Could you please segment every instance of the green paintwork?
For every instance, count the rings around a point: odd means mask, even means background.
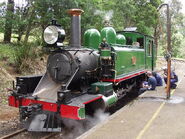
[[[105,38],[107,43],[113,48],[109,49],[99,49],[100,53],[100,59],[103,58],[103,59],[108,58],[114,60],[114,65],[112,71],[114,71],[114,74],[112,78],[120,78],[127,75],[146,69],[151,70],[153,70],[156,65],[156,48],[153,41],[153,38],[149,36],[136,32],[131,32],[127,31],[127,32],[123,31],[119,32],[117,36],[114,28],[110,27],[106,27],[101,30],[101,36],[100,34],[97,30],[93,29],[87,30],[84,36],[85,42],[86,43],[84,43],[86,47],[91,48],[98,49],[99,45],[104,38]],[[100,92],[104,90],[101,90],[102,83],[100,86]],[[139,47],[136,46],[138,45],[133,45],[133,44],[137,44],[138,41]],[[96,86],[96,90],[97,88],[99,86]],[[114,57],[111,56],[114,54]]]
[[[97,83],[93,83],[91,86],[93,92],[103,94],[108,91],[109,91],[113,90],[112,85],[112,83],[108,82],[96,82]]]
[[[108,106],[110,106],[116,103],[118,99],[116,95],[113,94],[112,96],[108,97],[108,98],[107,102],[106,102]]]
[[[99,31],[95,29],[91,29],[87,30],[84,34],[84,46],[86,46],[88,48],[98,49],[99,46],[101,41],[101,36]]]
[[[116,33],[114,29],[115,28],[110,27],[106,27],[102,29],[101,32],[101,39],[103,40],[105,38],[107,43],[110,44],[115,44],[116,42]]]
[[[148,36],[145,37],[145,44],[146,42],[145,47],[146,62],[146,69],[152,69],[153,70],[155,68],[156,64],[156,58],[157,60],[156,53],[156,46],[154,45],[153,38],[152,38]]]
[[[155,43],[153,46],[153,71],[156,66],[157,56],[157,49]]]
[[[81,119],[85,119],[85,109],[86,108],[82,107],[78,109],[78,117]]]
[[[119,33],[116,37],[116,44],[125,45],[126,43],[126,39],[124,35],[120,34]]]
[[[135,71],[141,70],[145,69],[145,63],[144,59],[145,57],[145,53],[144,49],[135,49],[120,47],[113,46],[113,49],[116,54],[115,65],[115,70],[117,71],[116,74],[116,78],[119,77],[120,79],[120,76],[129,74]],[[137,61],[133,63],[134,58]]]
[[[126,43],[127,45],[131,45],[135,42],[139,42],[140,46],[140,50],[141,49],[145,50],[145,55],[144,59],[145,63],[145,69],[152,70],[153,70],[156,65],[156,48],[153,41],[155,40],[150,36],[145,35],[137,32],[122,32],[119,34],[123,34],[126,38],[127,42]],[[152,43],[151,48],[149,46],[150,46],[149,43],[150,45],[149,41],[150,42]],[[150,52],[150,53],[149,55],[149,50]],[[151,52],[150,50],[151,49]]]
[[[102,49],[100,54],[101,58],[107,58],[111,57],[111,50],[109,49]]]
[[[150,49],[149,43],[150,39],[148,38],[146,38],[146,48],[145,46],[146,50],[146,68],[149,69],[152,67],[152,56],[153,55],[149,54],[151,50]]]

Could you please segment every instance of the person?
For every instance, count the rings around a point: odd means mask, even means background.
[[[156,88],[157,82],[154,76],[153,76],[151,71],[147,71],[146,76],[147,74],[148,79],[147,83],[146,81],[143,82],[143,86],[144,87],[140,88],[139,93],[140,94],[146,91],[147,90],[152,91],[150,90],[155,90]]]
[[[162,78],[158,73],[154,72],[152,72],[152,74],[155,78],[157,82],[157,85],[155,86],[163,86],[163,82]]]
[[[132,43],[133,47],[134,48],[140,48],[140,43],[138,42],[134,42]]]
[[[170,85],[170,88],[175,89],[177,85],[176,86],[176,82],[178,82],[178,77],[174,71],[171,71]],[[166,67],[162,69],[164,70],[164,74],[164,76],[163,74],[164,78],[163,76],[164,80],[167,85],[167,75],[168,71]]]
[[[111,47],[109,45],[106,41],[106,38],[103,38],[102,43],[101,41],[100,48],[106,49]]]

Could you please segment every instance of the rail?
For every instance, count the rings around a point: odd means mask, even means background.
[[[14,132],[4,136],[0,138],[1,139],[8,139],[17,135],[21,133],[26,131],[26,129],[21,129],[19,130],[18,130]]]

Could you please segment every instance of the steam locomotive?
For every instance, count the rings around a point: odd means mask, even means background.
[[[9,105],[20,109],[20,120],[27,126],[28,131],[51,132],[61,132],[62,119],[67,119],[84,120],[87,115],[91,115],[98,109],[106,109],[113,105],[133,88],[139,88],[141,82],[144,78],[147,70],[152,70],[155,68],[156,54],[156,49],[153,38],[149,36],[136,32],[134,28],[130,28],[126,30],[117,32],[111,27],[106,27],[101,30],[101,32],[95,29],[89,29],[84,34],[84,46],[81,45],[81,23],[80,19],[83,12],[81,9],[72,9],[67,12],[71,15],[71,36],[70,45],[65,47],[63,44],[65,37],[65,31],[54,21],[44,30],[44,39],[48,46],[52,48],[52,50],[47,62],[47,69],[45,75],[31,76],[24,76],[16,77],[16,85],[11,93],[9,97]]]

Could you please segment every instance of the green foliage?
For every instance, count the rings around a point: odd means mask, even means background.
[[[5,21],[3,17],[2,19],[0,16],[0,26],[1,24],[0,29],[0,33],[3,33],[4,31],[4,25]]]
[[[14,61],[15,61],[14,63],[18,71],[22,71],[29,70],[31,62],[32,61],[34,61],[41,53],[41,51],[32,43],[28,44],[30,43],[24,44],[25,43],[17,45],[14,49]]]
[[[4,61],[8,61],[10,64],[14,62],[14,58],[13,53],[14,53],[14,49],[13,48],[12,50],[13,46],[12,44],[0,44],[0,62],[1,60]]]
[[[135,20],[136,26],[137,26],[139,31],[149,35],[153,35],[154,34],[154,30],[155,26],[159,23],[157,22],[158,17],[158,13],[156,8],[158,7],[161,2],[161,1],[146,2],[148,1],[146,0],[140,0],[140,3],[137,3],[137,0],[135,0],[136,5],[136,9],[137,9],[136,13],[137,17],[136,15]]]
[[[9,65],[11,65],[15,67],[18,72],[26,71],[30,71],[29,70],[32,65],[30,64],[35,61],[35,59],[41,56],[42,54],[42,52],[41,47],[40,47],[34,43],[30,43],[24,44],[23,43],[17,44],[5,44],[1,43],[0,46],[0,61],[3,61]]]
[[[124,28],[134,26],[134,22],[136,9],[134,5],[134,1],[132,0],[127,0],[123,1],[117,0],[116,1],[114,6],[116,7],[115,10],[115,14],[113,18],[113,22],[115,26],[118,30],[123,30]]]
[[[13,19],[9,19],[13,24],[13,32],[18,39],[22,38],[19,44],[15,46],[15,60],[18,65],[20,65],[16,67],[25,67],[21,63],[24,59],[28,60],[29,56],[33,59],[38,56],[33,54],[35,49],[34,46],[26,46],[31,42],[35,44],[33,45],[40,46],[43,44],[42,40],[43,31],[46,26],[51,23],[51,19],[56,19],[61,26],[65,29],[68,39],[70,34],[70,24],[71,20],[69,14],[68,16],[67,10],[73,8],[80,8],[84,10],[81,23],[82,23],[82,33],[84,33],[87,29],[91,28],[95,28],[100,31],[103,27],[109,25],[114,27],[117,31],[122,30],[127,27],[137,27],[139,32],[144,33],[149,35],[153,35],[156,28],[159,23],[159,14],[157,11],[157,7],[164,1],[160,0],[82,0],[26,0],[30,3],[25,7],[15,9],[14,15]],[[183,45],[185,33],[185,20],[184,16],[180,11],[182,4],[177,0],[172,0],[170,3],[172,22],[172,52],[173,56],[177,57],[181,57],[185,56],[184,51]],[[166,42],[165,38],[166,30],[166,15],[165,10],[160,14],[163,14],[161,25],[163,29],[163,37],[160,42],[160,55],[166,51]],[[5,18],[1,17],[0,20],[0,24],[3,25],[5,24]],[[23,46],[23,39],[29,37],[28,44],[25,42]],[[4,27],[0,25],[0,32],[4,31]]]
[[[41,33],[42,35],[42,29],[40,28],[35,28],[31,30],[29,39],[29,43],[31,43],[37,46],[43,46],[43,39]]]
[[[184,45],[185,40],[185,36],[184,38],[185,32],[185,22],[184,24],[185,17],[181,12],[180,10],[182,9],[182,5],[179,0],[172,0],[170,4],[171,23],[171,52],[173,57],[176,57],[185,58],[185,54],[184,53],[185,49],[183,43]],[[167,42],[166,38],[166,11],[163,11],[165,12],[160,14],[162,14],[161,21],[160,19],[161,24],[160,25],[163,31],[160,33],[162,33],[160,41],[160,53],[162,56],[165,52],[166,53]]]
[[[107,21],[117,30],[122,30],[127,27],[134,26],[138,27],[138,31],[151,35],[153,35],[154,28],[157,23],[157,13],[156,9],[161,2],[161,0],[154,0],[150,1],[146,0],[126,0],[122,1],[118,0],[82,0],[84,1],[78,0],[28,0],[29,3],[24,7],[16,8],[15,11],[13,21],[13,29],[14,33],[18,34],[17,40],[20,41],[23,35],[26,34],[25,42],[27,42],[27,38],[30,34],[35,28],[41,28],[40,34],[42,37],[42,33],[45,27],[49,24],[52,19],[57,19],[58,23],[62,25],[66,31],[68,37],[70,33],[70,17],[67,13],[67,10],[73,8],[80,8],[84,10],[84,12],[82,15],[82,34],[86,30],[90,28],[95,28],[101,30],[104,26]]]

